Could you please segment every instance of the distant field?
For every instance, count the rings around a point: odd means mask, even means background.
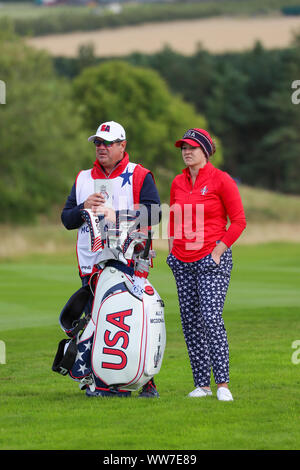
[[[300,31],[300,17],[277,17],[236,18],[224,17],[145,24],[136,26],[126,26],[118,28],[104,30],[53,35],[27,39],[28,44],[40,49],[46,49],[51,55],[73,57],[77,55],[79,45],[93,43],[95,55],[104,57],[125,55],[137,51],[145,53],[153,53],[168,45],[178,52],[189,55],[194,53],[199,43],[207,50],[216,53],[221,53],[225,51],[239,51],[251,48],[257,40],[261,41],[265,48],[285,48],[291,43],[294,32]]]

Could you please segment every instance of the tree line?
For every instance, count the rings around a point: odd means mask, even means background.
[[[0,197],[1,204],[0,222],[12,221],[21,223],[32,222],[40,213],[49,216],[54,213],[58,214],[67,197],[78,172],[91,167],[95,159],[95,148],[86,138],[94,133],[100,122],[111,120],[119,121],[126,129],[128,144],[127,148],[132,161],[139,162],[153,171],[163,201],[168,201],[170,180],[182,168],[182,161],[174,146],[174,142],[192,122],[207,128],[207,121],[203,115],[196,112],[195,107],[171,93],[166,83],[155,70],[148,67],[130,65],[127,61],[112,61],[83,68],[74,79],[59,76],[52,60],[45,52],[38,51],[28,46],[10,30],[0,32],[0,78],[6,85],[6,105],[0,105]],[[220,164],[222,158],[221,145],[219,145],[215,158],[216,165]]]
[[[223,160],[222,168],[242,183],[291,194],[300,194],[300,180],[298,176],[300,167],[300,136],[299,132],[300,106],[292,97],[295,92],[292,87],[293,82],[300,80],[300,38],[296,36],[290,48],[279,50],[267,50],[258,42],[248,51],[235,53],[211,54],[199,45],[197,52],[192,56],[185,56],[166,47],[161,52],[150,55],[138,53],[127,56],[125,61],[134,66],[141,66],[156,70],[165,81],[173,94],[181,97],[184,102],[193,105],[198,113],[205,116],[209,127],[214,134],[218,136],[222,144]],[[98,59],[94,57],[92,45],[82,46],[76,59],[55,58],[55,66],[58,73],[70,78],[78,75],[87,65],[110,62],[114,59]]]
[[[65,200],[79,170],[90,167],[95,157],[93,145],[87,142],[87,137],[93,133],[100,122],[113,119],[122,123],[127,130],[129,154],[132,160],[140,162],[154,172],[162,201],[168,201],[171,180],[183,167],[180,152],[174,146],[174,141],[181,137],[187,128],[195,126],[207,128],[216,140],[218,150],[213,163],[227,171],[241,183],[292,194],[300,194],[299,166],[300,143],[299,126],[300,107],[292,102],[292,82],[300,78],[300,57],[299,38],[289,49],[267,51],[258,43],[251,50],[241,53],[213,55],[199,47],[196,53],[189,57],[181,55],[168,48],[154,55],[134,54],[122,59],[96,59],[92,46],[83,46],[76,59],[52,58],[44,52],[34,50],[25,44],[11,29],[0,31],[0,78],[6,85],[6,104],[0,105],[0,198],[1,202],[0,221],[30,222],[39,214],[58,213]]]
[[[300,136],[299,132],[300,116],[300,107],[292,99],[292,83],[300,78],[300,39],[296,38],[292,47],[285,50],[266,50],[259,42],[248,52],[217,55],[213,55],[200,48],[193,57],[184,57],[167,48],[154,56],[135,55],[129,58],[131,64],[148,66],[157,70],[166,81],[174,93],[179,93],[186,102],[193,103],[197,111],[206,117],[209,127],[221,139],[224,159],[223,168],[243,183],[286,193],[300,194]]]

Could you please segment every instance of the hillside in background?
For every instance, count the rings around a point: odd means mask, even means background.
[[[239,187],[247,218],[250,223],[261,223],[265,224],[270,222],[275,223],[300,224],[300,196],[289,195],[285,195],[272,191],[241,185]]]
[[[61,34],[40,36],[27,39],[28,44],[38,49],[44,49],[54,56],[76,57],[81,46],[85,44],[93,44],[95,57],[118,57],[137,52],[150,54],[157,52],[167,45],[177,52],[188,55],[194,54],[199,44],[208,51],[215,53],[223,53],[227,51],[243,51],[251,48],[258,40],[266,49],[281,48],[289,47],[295,32],[300,31],[300,16],[290,17],[281,16],[271,17],[253,17],[249,18],[223,17],[218,17],[202,19],[178,20],[170,22],[159,22],[92,31],[72,32]]]
[[[74,31],[90,31],[99,29],[116,28],[122,26],[137,25],[152,22],[159,22],[179,20],[187,20],[220,16],[252,16],[281,15],[286,7],[291,5],[290,0],[266,0],[262,2],[255,0],[248,1],[230,0],[223,1],[217,0],[201,0],[203,1],[143,2],[114,2],[104,3],[90,2],[86,5],[71,5],[41,6],[33,3],[19,2],[11,2],[1,3],[0,14],[0,23],[8,18],[13,21],[16,32],[22,35],[36,36],[69,32]],[[293,6],[296,4],[300,2],[293,2]]]
[[[287,241],[300,243],[300,196],[288,196],[273,192],[240,185],[239,190],[242,197],[247,219],[247,228],[236,244],[250,244]],[[74,264],[75,262],[75,247],[77,230],[68,231],[62,226],[60,219],[61,207],[58,207],[56,215],[52,220],[40,218],[37,223],[25,226],[0,225],[2,241],[0,248],[0,258],[21,257],[32,253],[59,253],[63,252],[74,253]],[[167,240],[161,238],[163,227],[167,222],[166,216],[160,225],[159,238],[154,238],[154,248],[167,250]]]

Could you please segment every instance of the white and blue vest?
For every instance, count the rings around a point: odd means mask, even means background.
[[[103,179],[94,179],[92,176],[92,169],[81,171],[78,175],[76,181],[76,200],[78,205],[84,202],[93,193],[101,191],[101,184],[109,188],[108,191],[109,205],[116,210],[134,210],[136,205],[139,201],[139,195],[145,176],[149,171],[137,164],[129,162],[125,167],[120,175],[112,178],[107,177],[103,174]],[[92,272],[94,265],[98,263],[99,253],[93,253],[90,249],[90,238],[89,227],[85,221],[82,226],[78,229],[77,246],[76,245],[79,272],[81,276],[89,275]]]

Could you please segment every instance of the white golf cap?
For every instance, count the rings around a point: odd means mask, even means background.
[[[124,129],[119,123],[112,121],[111,121],[100,124],[97,130],[95,135],[90,136],[87,141],[93,141],[97,136],[101,139],[109,141],[122,140],[126,140],[126,134]]]

